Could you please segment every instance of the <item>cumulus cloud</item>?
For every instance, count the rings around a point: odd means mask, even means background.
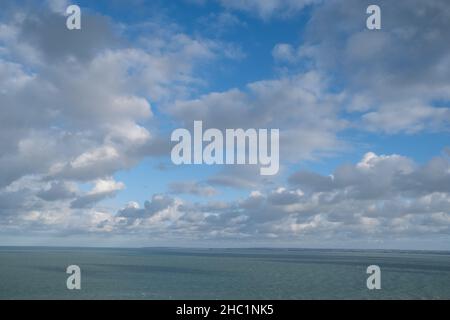
[[[450,101],[450,82],[448,70],[450,60],[449,29],[450,13],[447,0],[419,1],[377,1],[382,11],[382,29],[375,31],[365,29],[365,11],[371,1],[354,1],[328,1],[317,8],[307,27],[304,42],[294,50],[279,44],[274,50],[284,52],[284,56],[289,56],[290,51],[298,52],[299,58],[304,61],[309,59],[315,68],[329,74],[336,75],[336,84],[344,86],[348,101],[348,110],[357,114],[362,113],[359,123],[359,128],[376,132],[397,133],[414,133],[422,131],[447,131],[450,117],[449,108],[436,105],[436,101]]]
[[[366,154],[356,166],[346,165],[339,166],[331,176],[323,176],[309,172],[301,171],[292,175],[289,179],[290,183],[312,192],[327,192],[331,194],[335,191],[342,191],[332,196],[343,196],[361,199],[379,199],[390,198],[394,196],[401,196],[413,198],[433,193],[441,193],[445,194],[449,192],[450,168],[448,159],[441,157],[434,158],[424,165],[420,166],[416,164],[410,159],[399,155],[379,156],[371,152]]]
[[[50,184],[49,188],[39,191],[36,195],[40,198],[47,201],[53,201],[69,199],[74,198],[78,192],[78,188],[73,184],[67,182],[61,181],[55,181]]]
[[[293,174],[289,180],[290,186],[273,188],[265,191],[253,191],[244,199],[222,203],[191,203],[167,196],[157,195],[141,209],[137,204],[132,204],[117,213],[140,231],[150,228],[159,232],[175,232],[188,238],[202,239],[235,238],[282,240],[288,238],[294,241],[301,239],[331,239],[336,237],[365,240],[370,239],[380,241],[411,236],[413,234],[423,234],[446,235],[450,230],[449,210],[450,206],[450,162],[444,158],[437,158],[424,165],[419,165],[410,159],[399,155],[378,155],[368,152],[357,164],[338,167],[332,175],[326,176],[301,172]]]
[[[25,228],[40,225],[65,224],[76,219],[80,230],[89,224],[91,213],[98,217],[106,214],[93,207],[100,201],[113,196],[125,186],[110,177],[122,169],[131,168],[147,155],[160,154],[161,137],[151,134],[153,114],[151,102],[159,102],[184,96],[201,82],[195,75],[196,66],[220,55],[232,56],[235,48],[215,41],[188,36],[176,28],[152,23],[143,27],[127,26],[116,27],[108,17],[88,11],[83,12],[83,29],[90,31],[70,32],[65,27],[65,16],[60,10],[66,5],[66,1],[48,1],[42,9],[27,1],[21,8],[9,0],[4,4],[8,14],[0,17],[0,166],[5,169],[0,171],[0,215],[7,220],[5,226]],[[132,47],[124,37],[127,28],[132,28],[138,38]],[[81,194],[76,185],[81,182],[95,184],[91,191]],[[86,218],[86,224],[77,219]]]
[[[81,195],[71,202],[71,208],[84,208],[91,207],[98,202],[106,198],[115,196],[117,192],[125,188],[125,186],[123,183],[114,181],[113,179],[109,179],[105,180],[97,180],[92,190],[86,193]]]
[[[285,43],[278,43],[280,44],[276,44],[272,51],[273,56],[276,61],[287,62],[295,62],[298,58],[298,56],[295,49],[292,45]]]
[[[280,128],[280,150],[282,159],[295,160],[312,158],[317,154],[331,152],[344,146],[344,142],[337,139],[337,132],[344,129],[347,125],[346,121],[339,117],[341,101],[341,95],[328,92],[326,80],[316,71],[278,79],[261,81],[248,84],[245,90],[234,89],[224,92],[211,93],[194,100],[177,100],[167,111],[186,126],[192,126],[194,120],[202,120],[205,127],[225,129],[230,128]]]
[[[175,182],[169,185],[170,192],[176,194],[188,194],[200,196],[205,196],[207,197],[212,196],[217,194],[217,190],[210,186],[201,183],[195,182],[191,182],[187,181],[189,182]]]
[[[12,6],[12,14],[0,24],[0,84],[1,88],[0,133],[0,164],[8,169],[0,172],[0,186],[5,186],[28,174],[40,174],[49,179],[66,179],[84,181],[108,177],[118,170],[131,167],[147,154],[151,154],[158,138],[152,136],[149,127],[142,125],[153,117],[150,100],[158,102],[186,94],[189,85],[195,85],[194,66],[199,60],[213,59],[222,48],[221,44],[212,41],[193,38],[169,28],[165,32],[161,26],[151,25],[155,37],[139,40],[137,47],[128,47],[107,17],[87,13],[82,16],[88,32],[71,32],[64,28],[65,22],[62,15],[53,11],[35,8],[40,14],[32,15],[30,10],[24,11]],[[60,7],[63,2],[49,1],[50,8]]]
[[[216,35],[223,35],[238,28],[243,28],[247,27],[247,24],[234,14],[230,12],[225,12],[215,13],[213,12],[204,17],[199,18],[198,22],[202,25],[203,29],[209,33]]]
[[[66,9],[69,5],[69,1],[67,0],[46,0],[46,2],[48,6],[53,12],[60,13],[65,13]]]
[[[183,214],[179,209],[182,201],[163,194],[157,194],[152,197],[151,201],[146,201],[143,208],[140,208],[139,204],[135,202],[131,202],[117,213],[117,216],[121,218],[119,228],[121,230],[127,230],[133,232],[140,229],[157,231],[160,233],[170,233],[172,227],[176,225],[177,222]]]
[[[273,244],[330,241],[382,242],[392,240],[407,239],[413,236],[428,238],[447,236],[450,231],[450,189],[450,163],[447,157],[438,157],[421,166],[405,156],[396,155],[379,155],[369,152],[358,163],[339,166],[330,176],[301,172],[294,173],[290,176],[288,185],[256,189],[241,199],[226,201],[191,202],[166,194],[156,194],[141,207],[137,202],[131,202],[116,212],[111,212],[94,209],[72,209],[59,205],[60,213],[48,209],[42,210],[33,203],[34,210],[24,210],[20,218],[22,224],[26,223],[31,230],[41,230],[50,227],[57,230],[65,227],[65,232],[74,233],[93,231],[113,236],[126,235],[146,235],[147,240],[176,239],[185,243],[199,241],[244,241],[251,242],[268,241]],[[83,197],[88,203],[99,194],[105,196],[122,188],[120,184],[111,180],[100,182]],[[14,207],[14,202],[18,201],[24,205],[11,190],[8,196],[9,201],[2,201],[4,211]],[[7,222],[2,228],[7,229]]]
[[[303,170],[291,174],[293,164],[301,166],[304,160],[317,160],[348,148],[349,144],[342,136],[347,130],[388,134],[419,133],[423,131],[447,132],[449,121],[450,80],[449,11],[445,0],[417,1],[381,1],[383,26],[381,31],[367,31],[365,27],[367,1],[272,0],[268,1],[219,1],[226,11],[211,14],[198,23],[214,24],[202,33],[190,35],[174,24],[152,19],[143,23],[115,26],[108,16],[83,11],[83,25],[89,32],[68,32],[62,12],[67,1],[48,0],[41,10],[29,1],[21,9],[11,1],[5,1],[5,14],[0,13],[0,165],[0,228],[1,234],[20,234],[26,232],[56,236],[95,234],[114,236],[137,236],[148,241],[158,239],[186,242],[190,240],[278,241],[295,242],[348,239],[380,241],[405,237],[448,237],[450,229],[450,169],[448,155],[437,157],[422,165],[403,155],[366,153],[359,162],[339,165],[329,175]],[[105,206],[100,202],[114,197],[126,187],[114,178],[117,172],[135,167],[144,157],[170,155],[170,141],[159,129],[175,125],[189,128],[195,120],[203,120],[204,128],[280,128],[281,168],[279,176],[273,178],[261,177],[257,166],[225,166],[198,181],[176,181],[165,187],[142,205],[133,201],[119,209],[111,205]],[[205,80],[202,73],[220,59],[241,59],[246,55],[239,45],[217,40],[230,29],[247,26],[240,11],[261,17],[267,23],[275,17],[290,17],[318,3],[313,9],[301,44],[281,42],[272,49],[276,72],[273,77],[215,92],[208,92]],[[199,196],[196,203],[182,199],[186,195]],[[234,194],[235,199],[227,195],[221,200],[222,191]],[[93,186],[87,192],[81,183]],[[209,33],[214,40],[200,36]]]
[[[220,0],[221,4],[226,8],[236,10],[244,11],[249,13],[256,14],[260,17],[264,19],[268,19],[274,17],[274,16],[289,17],[299,12],[309,5],[320,3],[323,0],[267,0],[263,1],[255,0]]]

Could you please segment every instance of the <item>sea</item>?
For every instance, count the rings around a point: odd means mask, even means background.
[[[189,299],[197,300],[236,299],[405,299],[450,299],[450,252],[425,251],[293,249],[196,249],[174,248],[141,248],[135,249],[91,248],[0,247],[0,299],[96,299],[100,300],[119,299]],[[69,290],[66,283],[69,276],[66,272],[69,265],[79,266],[81,273],[81,290]],[[379,265],[381,289],[369,290],[367,286],[367,266]]]

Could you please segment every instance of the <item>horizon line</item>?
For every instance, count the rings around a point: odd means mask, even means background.
[[[257,247],[198,247],[192,246],[188,247],[176,246],[153,246],[131,247],[105,246],[60,246],[56,245],[52,246],[40,245],[0,245],[0,249],[5,248],[25,248],[68,249],[128,249],[132,250],[147,249],[172,249],[195,250],[310,250],[333,251],[383,251],[416,252],[437,252],[450,253],[450,249],[411,249],[389,248],[333,248],[295,247],[267,247],[263,246]]]

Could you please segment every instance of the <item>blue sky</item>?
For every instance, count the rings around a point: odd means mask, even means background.
[[[449,5],[443,0],[425,2],[377,1],[382,13],[382,30],[368,30],[365,26],[367,1],[276,0],[89,1],[47,0],[41,8],[32,1],[7,1],[0,17],[0,54],[1,114],[0,165],[5,169],[0,175],[0,240],[6,244],[41,243],[82,244],[118,246],[184,245],[203,246],[272,246],[403,247],[448,249],[450,226],[450,169],[449,158],[450,84]],[[172,165],[170,135],[175,128],[190,128],[197,119],[211,128],[280,128],[280,172],[273,176],[263,177],[256,166],[222,165]],[[69,31],[65,28],[65,9],[70,3],[79,5],[82,12],[82,29]]]

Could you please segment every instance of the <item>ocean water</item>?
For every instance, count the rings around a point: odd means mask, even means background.
[[[119,249],[32,248],[4,247],[0,249],[0,299],[450,299],[450,252],[392,251],[273,249]],[[368,290],[366,286],[366,267],[374,264],[381,267],[381,290]],[[65,272],[68,265],[78,265],[81,269],[81,290],[68,290],[65,285],[68,276]]]

